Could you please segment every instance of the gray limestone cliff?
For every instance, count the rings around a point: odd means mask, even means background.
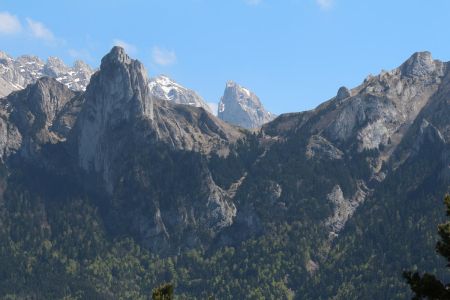
[[[49,143],[53,144],[66,140],[68,131],[61,128],[63,123],[62,119],[66,118],[66,125],[70,127],[73,125],[73,120],[67,120],[67,114],[71,110],[66,107],[77,98],[77,94],[69,89],[65,86],[52,78],[45,77],[40,79],[34,84],[29,86],[25,89],[14,93],[0,102],[1,124],[1,147],[0,151],[3,159],[10,155],[19,151],[21,155],[27,158],[33,158],[39,151],[41,146]]]
[[[231,197],[214,182],[208,169],[200,159],[197,165],[191,165],[199,158],[210,153],[225,157],[230,150],[230,145],[242,137],[244,133],[218,119],[201,108],[177,104],[157,98],[151,93],[146,71],[140,62],[130,58],[121,47],[115,47],[103,58],[99,71],[93,75],[90,83],[83,97],[83,104],[69,138],[69,144],[77,148],[76,155],[78,165],[88,177],[95,178],[96,185],[103,186],[107,194],[115,198],[117,205],[124,205],[134,197],[145,206],[145,215],[136,207],[134,229],[148,247],[155,248],[156,244],[170,246],[174,238],[185,231],[187,243],[194,245],[200,243],[198,231],[207,230],[212,237],[224,227],[230,226],[236,213],[236,208]],[[191,169],[196,171],[190,175],[196,184],[188,188],[197,191],[193,200],[192,195],[183,193],[183,189],[171,191],[172,187],[153,189],[152,181],[165,179],[171,183],[171,176],[180,176]],[[180,156],[186,156],[186,170],[178,165],[161,173],[157,170],[169,168],[168,160],[173,160]],[[130,197],[129,187],[121,185],[125,179],[137,182],[135,188]],[[167,160],[158,160],[153,157],[165,156]],[[173,195],[161,198],[161,194]]]
[[[140,62],[130,59],[121,47],[115,47],[102,60],[100,71],[94,74],[84,96],[85,103],[80,113],[76,126],[79,164],[85,170],[94,170],[98,172],[109,172],[107,163],[109,152],[116,151],[108,146],[108,135],[111,135],[124,124],[130,123],[140,118],[153,119],[153,100],[149,93],[148,82],[144,68]]]

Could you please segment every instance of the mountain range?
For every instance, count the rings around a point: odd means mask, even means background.
[[[258,97],[247,89],[233,83],[228,82],[224,94],[219,104],[220,108],[218,112],[213,112],[210,107],[198,93],[181,85],[165,75],[160,75],[149,80],[150,91],[155,97],[176,103],[200,107],[211,113],[218,113],[219,118],[234,125],[249,129],[256,128],[273,119],[276,116],[265,110]],[[56,57],[49,57],[46,63],[36,56],[23,55],[15,59],[3,52],[0,52],[0,97],[6,96],[13,91],[24,89],[29,84],[34,83],[41,77],[51,77],[64,84],[70,89],[76,91],[84,91],[89,83],[90,77],[94,74],[94,70],[84,62],[79,60],[75,61],[73,67],[68,67],[63,61]],[[227,108],[225,111],[225,103],[227,103]],[[236,87],[231,90],[231,86]]]
[[[367,78],[356,88],[340,87],[335,96],[312,110],[275,116],[265,111],[255,94],[234,82],[228,82],[219,106],[219,118],[210,113],[201,97],[166,77],[148,78],[144,65],[128,56],[122,48],[114,47],[102,60],[99,70],[92,74],[85,88],[78,88],[53,76],[36,79],[28,85],[8,82],[14,91],[0,100],[0,225],[0,297],[45,298],[147,299],[152,287],[166,281],[174,283],[178,296],[189,299],[213,297],[220,299],[402,299],[411,295],[401,276],[401,271],[412,266],[444,274],[443,262],[432,250],[437,239],[436,226],[445,217],[440,200],[450,187],[450,64],[433,59],[429,52],[417,52],[397,68]]]
[[[51,77],[64,84],[71,89],[77,91],[84,91],[89,82],[91,76],[95,71],[85,63],[79,60],[71,67],[66,66],[63,61],[56,57],[49,57],[46,63],[36,56],[24,55],[15,59],[5,53],[0,51],[0,97],[6,96],[13,91],[20,90],[33,83],[38,79],[45,76]]]

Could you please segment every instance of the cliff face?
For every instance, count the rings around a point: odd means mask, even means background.
[[[166,169],[165,162],[156,160],[150,156],[167,152],[170,160],[179,153],[186,156],[201,157],[212,152],[226,155],[229,151],[229,145],[244,134],[218,120],[201,108],[174,104],[154,97],[150,90],[145,70],[140,62],[130,59],[121,48],[115,47],[104,57],[99,71],[93,77],[84,96],[84,102],[71,136],[72,144],[77,145],[77,155],[79,167],[89,174],[99,176],[107,192],[113,197],[118,197],[116,205],[127,205],[129,194],[122,194],[130,188],[122,184],[123,180],[137,180],[137,185],[132,197],[138,197],[140,204],[132,209],[139,217],[133,218],[134,228],[150,247],[157,248],[157,242],[168,245],[172,235],[181,235],[194,221],[196,230],[210,229],[213,235],[216,230],[231,224],[236,209],[226,193],[216,186],[200,157],[199,166],[186,165],[188,169],[193,168],[199,172],[190,175],[195,179],[196,185],[185,187],[199,192],[195,200],[179,191],[170,192],[170,187],[163,188],[159,191],[154,190],[153,182],[165,178],[169,181],[185,171],[180,169],[166,170],[167,173],[158,174],[156,170]],[[179,203],[159,203],[170,199]],[[163,196],[168,193],[174,194],[168,199]],[[171,224],[164,218],[171,215]],[[130,174],[131,169],[141,175]],[[145,215],[139,209],[147,211]]]
[[[41,78],[33,85],[29,85],[26,89],[11,94],[6,100],[1,102],[0,105],[2,127],[1,140],[1,150],[3,160],[13,153],[19,152],[26,157],[30,157],[34,156],[38,153],[41,146],[48,143],[57,143],[66,139],[68,130],[64,130],[63,125],[63,119],[69,118],[66,122],[67,129],[70,129],[74,119],[69,117],[67,107],[71,101],[76,99],[77,95],[66,87],[53,79],[47,78]]]

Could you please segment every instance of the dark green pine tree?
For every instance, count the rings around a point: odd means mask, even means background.
[[[445,284],[438,279],[434,275],[426,273],[421,276],[418,272],[407,271],[403,274],[415,295],[414,295],[413,299],[450,299],[450,283]],[[438,226],[438,232],[441,238],[442,239],[436,243],[436,251],[441,255],[446,258],[448,262],[447,267],[450,267],[450,221],[448,221]],[[447,195],[444,200],[446,207],[446,213],[449,218],[450,216],[450,195]]]
[[[172,300],[173,298],[173,293],[174,289],[172,284],[168,283],[166,283],[152,290],[152,299],[155,300]]]

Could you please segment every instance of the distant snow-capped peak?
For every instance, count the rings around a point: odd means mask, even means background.
[[[15,59],[4,52],[0,52],[0,97],[3,97],[14,91],[25,88],[29,84],[34,83],[38,79],[45,76],[54,78],[71,89],[77,91],[84,91],[89,83],[91,76],[95,71],[85,63],[77,60],[72,67],[65,65],[63,61],[56,57],[51,57],[45,62],[36,56],[27,55],[23,55]]]
[[[161,75],[150,79],[149,83],[149,87],[152,94],[157,97],[161,99],[169,101],[173,101],[174,103],[194,106],[203,108],[209,112],[212,113],[212,112],[209,106],[200,95],[199,95],[194,91],[185,87],[184,87],[167,76]]]

